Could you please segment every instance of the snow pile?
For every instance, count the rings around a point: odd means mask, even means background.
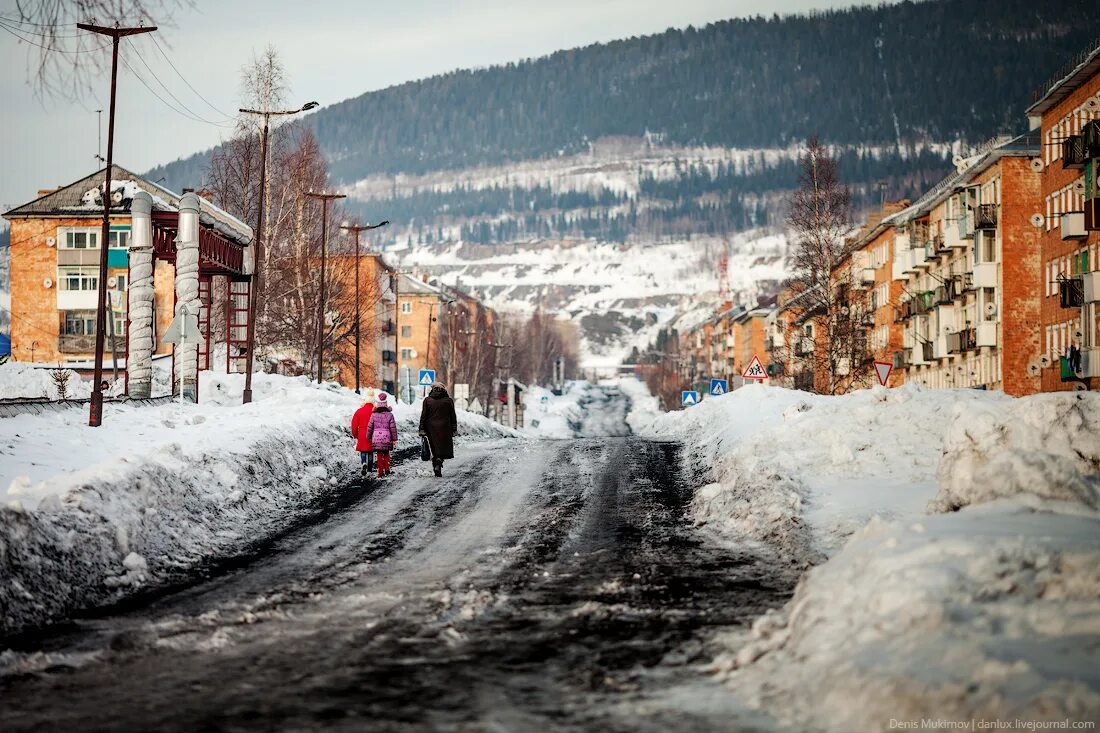
[[[688,461],[708,484],[698,490],[694,508],[699,521],[717,525],[734,537],[762,540],[801,562],[830,558],[805,574],[791,603],[726,638],[730,651],[713,662],[739,704],[773,713],[783,725],[799,730],[880,731],[928,721],[941,727],[1093,720],[1100,716],[1096,639],[1100,637],[1100,519],[1096,498],[1100,472],[1100,396],[1080,392],[1015,399],[979,391],[930,391],[914,386],[827,398],[754,385],[679,413],[634,420],[637,427],[685,441]]]
[[[18,398],[55,400],[59,398],[57,386],[53,378],[56,369],[36,367],[29,364],[16,362],[8,362],[0,365],[0,399],[11,399]],[[67,398],[72,399],[84,399],[90,396],[92,386],[90,382],[82,381],[79,375],[71,371],[67,383]]]
[[[979,405],[973,410],[959,413],[946,437],[945,454],[939,470],[940,491],[932,505],[936,511],[948,511],[1002,497],[1025,495],[1083,506],[1094,511],[1100,509],[1100,395],[1076,392],[1037,396],[1003,405]]]
[[[814,559],[834,551],[846,537],[873,517],[918,517],[936,492],[935,476],[943,445],[943,436],[957,411],[1009,398],[971,390],[933,391],[911,385],[896,389],[863,390],[843,397],[824,397],[798,391],[749,384],[722,397],[709,397],[691,409],[650,417],[633,417],[636,432],[684,441],[687,464],[703,486],[695,493],[694,512],[698,522],[714,525],[738,539],[748,538],[765,542],[795,559]]]
[[[567,381],[562,395],[555,395],[549,390],[535,386],[528,387],[525,397],[525,434],[546,439],[564,439],[576,437],[622,437],[632,434],[631,422],[643,414],[651,415],[657,412],[657,399],[651,396],[643,383],[632,377],[601,380],[596,384],[586,381]]]
[[[928,720],[970,724],[1015,721],[1095,721],[1100,714],[1100,689],[1096,640],[1100,634],[1100,521],[1094,518],[1036,514],[1024,509],[986,506],[911,523],[875,521],[856,533],[842,552],[805,575],[791,603],[757,620],[750,639],[735,639],[731,653],[714,662],[741,703],[775,713],[782,723],[795,729],[853,732],[898,729],[891,721]]]
[[[316,386],[305,379],[258,374],[253,378],[254,403],[240,405],[243,375],[201,373],[199,405],[141,407],[107,403],[102,427],[89,429],[83,409],[0,419],[0,486],[8,486],[0,519],[0,634],[54,620],[81,608],[114,601],[137,586],[164,583],[187,576],[204,563],[243,551],[286,527],[353,475],[359,464],[349,429],[350,417],[363,398],[335,385]],[[507,437],[514,434],[480,416],[459,412],[460,439]],[[418,406],[396,407],[401,448],[417,445]]]

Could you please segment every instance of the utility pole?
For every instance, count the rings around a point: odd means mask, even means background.
[[[311,101],[296,110],[280,111],[256,110],[244,108],[239,109],[240,114],[262,115],[264,121],[261,136],[261,158],[260,183],[257,222],[255,230],[254,271],[249,290],[249,310],[246,332],[246,360],[245,383],[242,395],[242,402],[246,404],[252,401],[251,377],[254,360],[255,334],[255,324],[258,316],[262,282],[263,240],[264,206],[266,198],[266,172],[270,117],[275,116],[287,116],[318,107],[318,102]]]
[[[318,351],[317,362],[318,366],[317,377],[317,384],[323,384],[324,324],[324,311],[326,296],[326,276],[327,228],[327,219],[328,205],[330,201],[345,198],[345,194],[315,192],[306,192],[305,196],[320,200],[322,205],[321,265],[320,270],[320,290],[318,302],[318,325],[317,329]]]
[[[340,229],[354,233],[355,249],[355,358],[355,393],[360,395],[360,356],[361,334],[360,285],[360,261],[359,236],[360,232],[373,230],[387,225],[389,223],[387,219],[376,225],[352,225],[345,222]]]
[[[116,102],[118,55],[120,39],[125,36],[147,33],[157,30],[156,26],[129,28],[99,26],[91,24],[77,23],[79,29],[102,35],[110,36],[112,40],[112,64],[109,111],[107,153],[104,190],[102,195],[103,213],[100,247],[99,275],[98,279],[93,388],[89,412],[89,426],[102,425],[103,394],[101,389],[103,366],[103,353],[106,322],[106,310],[105,306],[107,282],[110,209],[112,204],[111,179],[113,159],[114,125]]]

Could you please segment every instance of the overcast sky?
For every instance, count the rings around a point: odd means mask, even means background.
[[[456,0],[331,0],[308,2],[281,0],[195,0],[193,8],[176,12],[173,26],[156,33],[162,46],[182,75],[215,108],[229,114],[237,110],[240,68],[268,45],[277,47],[290,76],[292,103],[316,100],[325,105],[395,84],[459,68],[477,67],[543,55],[556,50],[763,12],[786,13],[853,4],[824,0],[774,0],[766,4],[744,0]],[[0,205],[4,210],[33,199],[38,189],[69,183],[97,169],[97,109],[107,109],[108,75],[84,101],[37,98],[29,82],[28,64],[37,60],[36,50],[0,29],[0,123]],[[115,161],[138,172],[217,144],[230,133],[228,128],[189,119],[160,102],[125,66],[120,66]],[[150,68],[129,54],[132,65],[159,96],[177,105],[156,79],[197,116],[216,123],[225,119],[189,89],[149,39],[124,39]],[[12,0],[0,0],[0,16],[15,17]]]

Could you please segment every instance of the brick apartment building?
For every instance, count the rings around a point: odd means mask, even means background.
[[[1097,181],[1100,170],[1100,43],[1073,61],[1055,77],[1057,81],[1040,90],[1028,113],[1033,128],[1042,139],[1040,192],[1033,206],[1041,231],[1041,380],[1043,392],[1077,388],[1100,389],[1100,274],[1098,268],[1100,233],[1100,188]]]
[[[11,224],[12,356],[17,361],[81,367],[94,358],[102,215],[104,169],[57,189],[40,190],[37,199],[7,211],[4,216]],[[107,283],[110,315],[120,364],[125,360],[128,306],[126,295],[130,281],[131,201],[138,191],[149,193],[153,202],[151,221],[154,255],[153,287],[154,291],[153,343],[156,354],[170,354],[171,346],[159,343],[161,338],[174,316],[175,291],[174,244],[181,196],[116,165],[112,170]],[[246,281],[251,271],[251,228],[212,204],[201,200],[199,218],[200,296],[205,306],[200,316],[200,327],[209,326],[212,287],[237,289],[236,281]],[[213,346],[208,334],[199,350],[199,368],[210,368]],[[105,336],[105,363],[111,365],[111,339]],[[239,349],[226,348],[227,358],[236,364],[241,359],[230,359]],[[243,342],[244,328],[228,329]]]

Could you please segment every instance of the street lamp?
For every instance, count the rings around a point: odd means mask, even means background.
[[[311,101],[294,110],[275,111],[240,108],[238,113],[262,116],[260,187],[257,221],[255,232],[254,270],[252,286],[249,290],[249,307],[247,335],[245,384],[242,397],[243,403],[249,403],[252,399],[251,377],[254,357],[255,337],[255,324],[259,310],[259,300],[261,296],[261,279],[263,252],[262,234],[263,230],[268,141],[270,118],[274,116],[289,116],[316,108],[319,103]]]
[[[389,221],[385,220],[376,225],[352,225],[345,221],[341,226],[341,229],[354,233],[355,241],[355,393],[360,394],[360,334],[361,326],[359,285],[360,281],[359,268],[360,251],[359,246],[359,232],[368,231],[388,225]]]
[[[318,330],[317,334],[318,342],[318,364],[317,381],[319,386],[323,381],[324,326],[324,310],[326,295],[326,263],[327,241],[327,219],[328,205],[330,201],[345,198],[345,194],[315,192],[305,192],[305,197],[319,199],[322,205],[321,263],[320,270],[320,292],[318,302]]]

